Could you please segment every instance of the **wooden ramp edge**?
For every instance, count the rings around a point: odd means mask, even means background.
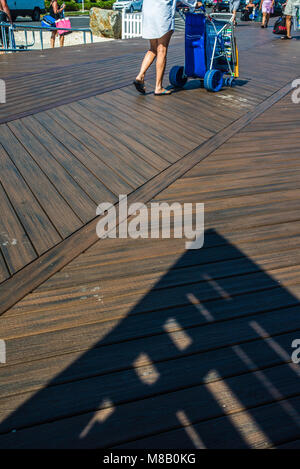
[[[95,217],[92,221],[19,271],[13,276],[0,285],[0,296],[1,300],[0,315],[4,313],[19,301],[82,253],[98,241],[100,241],[96,234],[96,226],[99,218]],[[251,111],[244,115],[189,153],[160,173],[128,196],[128,204],[138,202],[147,203],[176,180],[202,161],[234,135],[267,110],[291,91],[291,80],[286,85],[277,91]]]

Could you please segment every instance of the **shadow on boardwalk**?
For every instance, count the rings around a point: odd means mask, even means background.
[[[109,447],[129,443],[128,447],[192,448],[197,447],[219,448],[223,447],[246,448],[258,443],[271,445],[299,437],[299,417],[300,403],[296,396],[299,390],[299,369],[290,363],[291,343],[300,324],[300,302],[217,232],[210,230],[206,234],[205,249],[186,252],[118,325],[112,332],[61,373],[51,382],[1,423],[0,447],[84,448]],[[244,413],[230,414],[245,409]],[[291,401],[282,400],[291,396]]]

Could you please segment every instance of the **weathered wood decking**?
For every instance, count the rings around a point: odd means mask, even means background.
[[[54,447],[193,448],[298,447],[300,435],[299,366],[291,363],[291,342],[299,337],[299,142],[300,106],[291,102],[290,82],[299,75],[299,41],[283,42],[254,26],[240,26],[241,79],[238,86],[212,95],[190,83],[187,89],[164,99],[137,96],[129,84],[133,67],[137,67],[144,47],[142,40],[88,47],[86,62],[81,57],[73,65],[71,50],[58,52],[64,61],[60,70],[51,68],[51,62],[39,73],[34,70],[36,54],[32,54],[31,79],[35,80],[37,91],[45,77],[66,76],[78,67],[77,88],[65,89],[63,106],[57,107],[55,92],[44,103],[41,89],[40,113],[32,99],[32,86],[26,87],[24,105],[7,104],[0,128],[1,171],[0,175],[2,252],[0,260],[1,296],[0,338],[7,342],[7,365],[0,365],[0,447]],[[205,247],[198,251],[184,251],[184,240],[96,240],[94,214],[98,202],[116,201],[118,194],[129,194],[129,201],[205,202]],[[181,62],[182,41],[179,35],[171,47],[169,65]],[[8,57],[7,82],[17,84],[15,66],[24,56]],[[82,90],[91,62],[93,78],[90,89]],[[18,103],[17,85],[10,90]],[[103,65],[110,62],[111,80]],[[148,87],[151,92],[154,80],[150,77]],[[125,49],[124,62],[118,47]]]

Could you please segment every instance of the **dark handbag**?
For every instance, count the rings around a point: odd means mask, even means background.
[[[287,35],[286,20],[285,16],[281,17],[279,17],[276,21],[273,28],[273,34],[285,36]]]

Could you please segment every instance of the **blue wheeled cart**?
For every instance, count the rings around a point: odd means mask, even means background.
[[[181,10],[181,15],[185,20],[185,66],[175,66],[170,70],[169,78],[171,85],[175,87],[183,87],[189,78],[200,78],[205,88],[209,91],[217,92],[224,86],[234,86],[235,82],[234,80],[238,75],[238,54],[231,14],[212,14],[208,15],[202,10],[193,13],[189,12],[183,13]]]

